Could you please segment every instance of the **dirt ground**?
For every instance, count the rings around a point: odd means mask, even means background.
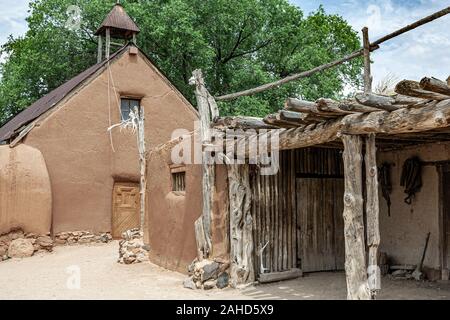
[[[185,289],[181,286],[185,276],[175,272],[168,271],[150,263],[124,266],[116,263],[118,246],[117,241],[109,244],[62,247],[56,247],[52,254],[44,253],[25,259],[8,260],[0,263],[0,300],[9,299],[171,299],[193,300],[204,299],[330,299],[345,299],[345,277],[343,273],[320,273],[310,274],[300,279],[270,284],[253,286],[240,290],[231,289],[206,291]],[[382,282],[383,289],[379,299],[450,299],[450,284],[408,281],[395,281],[384,278]]]

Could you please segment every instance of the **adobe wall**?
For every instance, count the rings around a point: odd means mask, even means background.
[[[435,166],[423,166],[422,174],[423,186],[420,192],[417,194],[411,206],[404,203],[405,194],[404,188],[400,186],[402,167],[405,160],[413,156],[418,156],[423,161],[441,161],[450,159],[450,144],[428,144],[430,145],[417,146],[396,151],[380,152],[378,156],[378,166],[386,161],[395,164],[391,169],[391,176],[393,188],[391,196],[391,217],[388,216],[386,201],[382,198],[380,190],[380,214],[381,250],[386,252],[392,258],[394,263],[416,265],[420,260],[424,246],[427,233],[431,232],[430,242],[424,265],[431,268],[440,269],[439,256],[439,183],[437,170]]]
[[[131,55],[127,52],[110,64],[112,79],[108,79],[108,72],[103,72],[88,84],[83,86],[66,101],[49,113],[28,135],[24,141],[28,145],[37,148],[42,152],[48,167],[53,194],[53,233],[65,231],[85,230],[97,233],[111,231],[111,210],[113,185],[115,181],[139,181],[139,166],[136,143],[136,136],[126,131],[114,130],[112,134],[112,144],[107,130],[110,125],[120,123],[120,107],[118,102],[121,95],[141,97],[146,119],[146,140],[148,149],[169,140],[173,130],[180,127],[192,130],[194,122],[197,117],[195,110],[174,89],[168,82],[162,80],[156,68],[149,65],[141,55]],[[110,89],[110,100],[108,96],[108,85]]]
[[[0,146],[0,235],[7,233],[14,229],[20,229],[28,233],[33,233],[39,235],[44,235],[50,232],[51,222],[52,198],[52,193],[49,176],[44,158],[39,150],[25,145],[20,145],[14,148],[7,146]]]
[[[175,270],[187,274],[187,268],[197,255],[197,251],[194,226],[195,221],[202,215],[202,166],[197,164],[185,165],[186,177],[186,190],[184,194],[177,192],[172,192],[171,159],[171,149],[152,154],[148,167],[147,186],[147,206],[146,227],[145,242],[149,244],[151,249],[149,255],[152,262],[170,270]],[[227,258],[229,253],[228,242],[228,222],[226,213],[228,209],[228,195],[226,167],[218,165],[216,172],[216,190],[214,198],[212,225],[213,256]]]

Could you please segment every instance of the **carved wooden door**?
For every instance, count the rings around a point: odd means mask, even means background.
[[[116,239],[121,238],[122,233],[133,228],[139,228],[140,221],[139,214],[139,204],[140,202],[139,185],[135,183],[117,183],[114,185],[113,198],[112,230],[112,236]]]

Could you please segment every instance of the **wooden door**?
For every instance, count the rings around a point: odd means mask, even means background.
[[[139,190],[139,185],[135,183],[117,183],[114,185],[113,196],[112,231],[113,238],[117,239],[121,238],[122,233],[133,228],[139,228],[140,221],[139,212],[140,197]]]
[[[301,267],[304,272],[329,271],[340,270],[344,268],[345,250],[344,245],[343,216],[342,218],[343,207],[344,181],[340,178],[297,178],[297,220],[300,232],[300,244],[297,251],[301,261]]]

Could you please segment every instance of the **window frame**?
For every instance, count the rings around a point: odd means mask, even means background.
[[[126,96],[122,96],[120,99],[120,115],[121,121],[128,121],[130,112],[134,106],[132,106],[132,102],[137,102],[137,104],[139,116],[141,115],[142,107],[141,109],[141,104],[142,98]],[[124,107],[124,103],[125,101],[128,102],[128,106],[127,104],[128,110],[128,115],[125,119],[124,116],[124,110],[123,112]]]
[[[171,180],[171,192],[176,194],[179,195],[185,195],[187,187],[186,182],[186,166],[184,165],[172,165],[170,166]],[[181,184],[184,188],[181,190],[177,190],[177,181],[176,183],[177,176],[181,176],[182,180]]]

